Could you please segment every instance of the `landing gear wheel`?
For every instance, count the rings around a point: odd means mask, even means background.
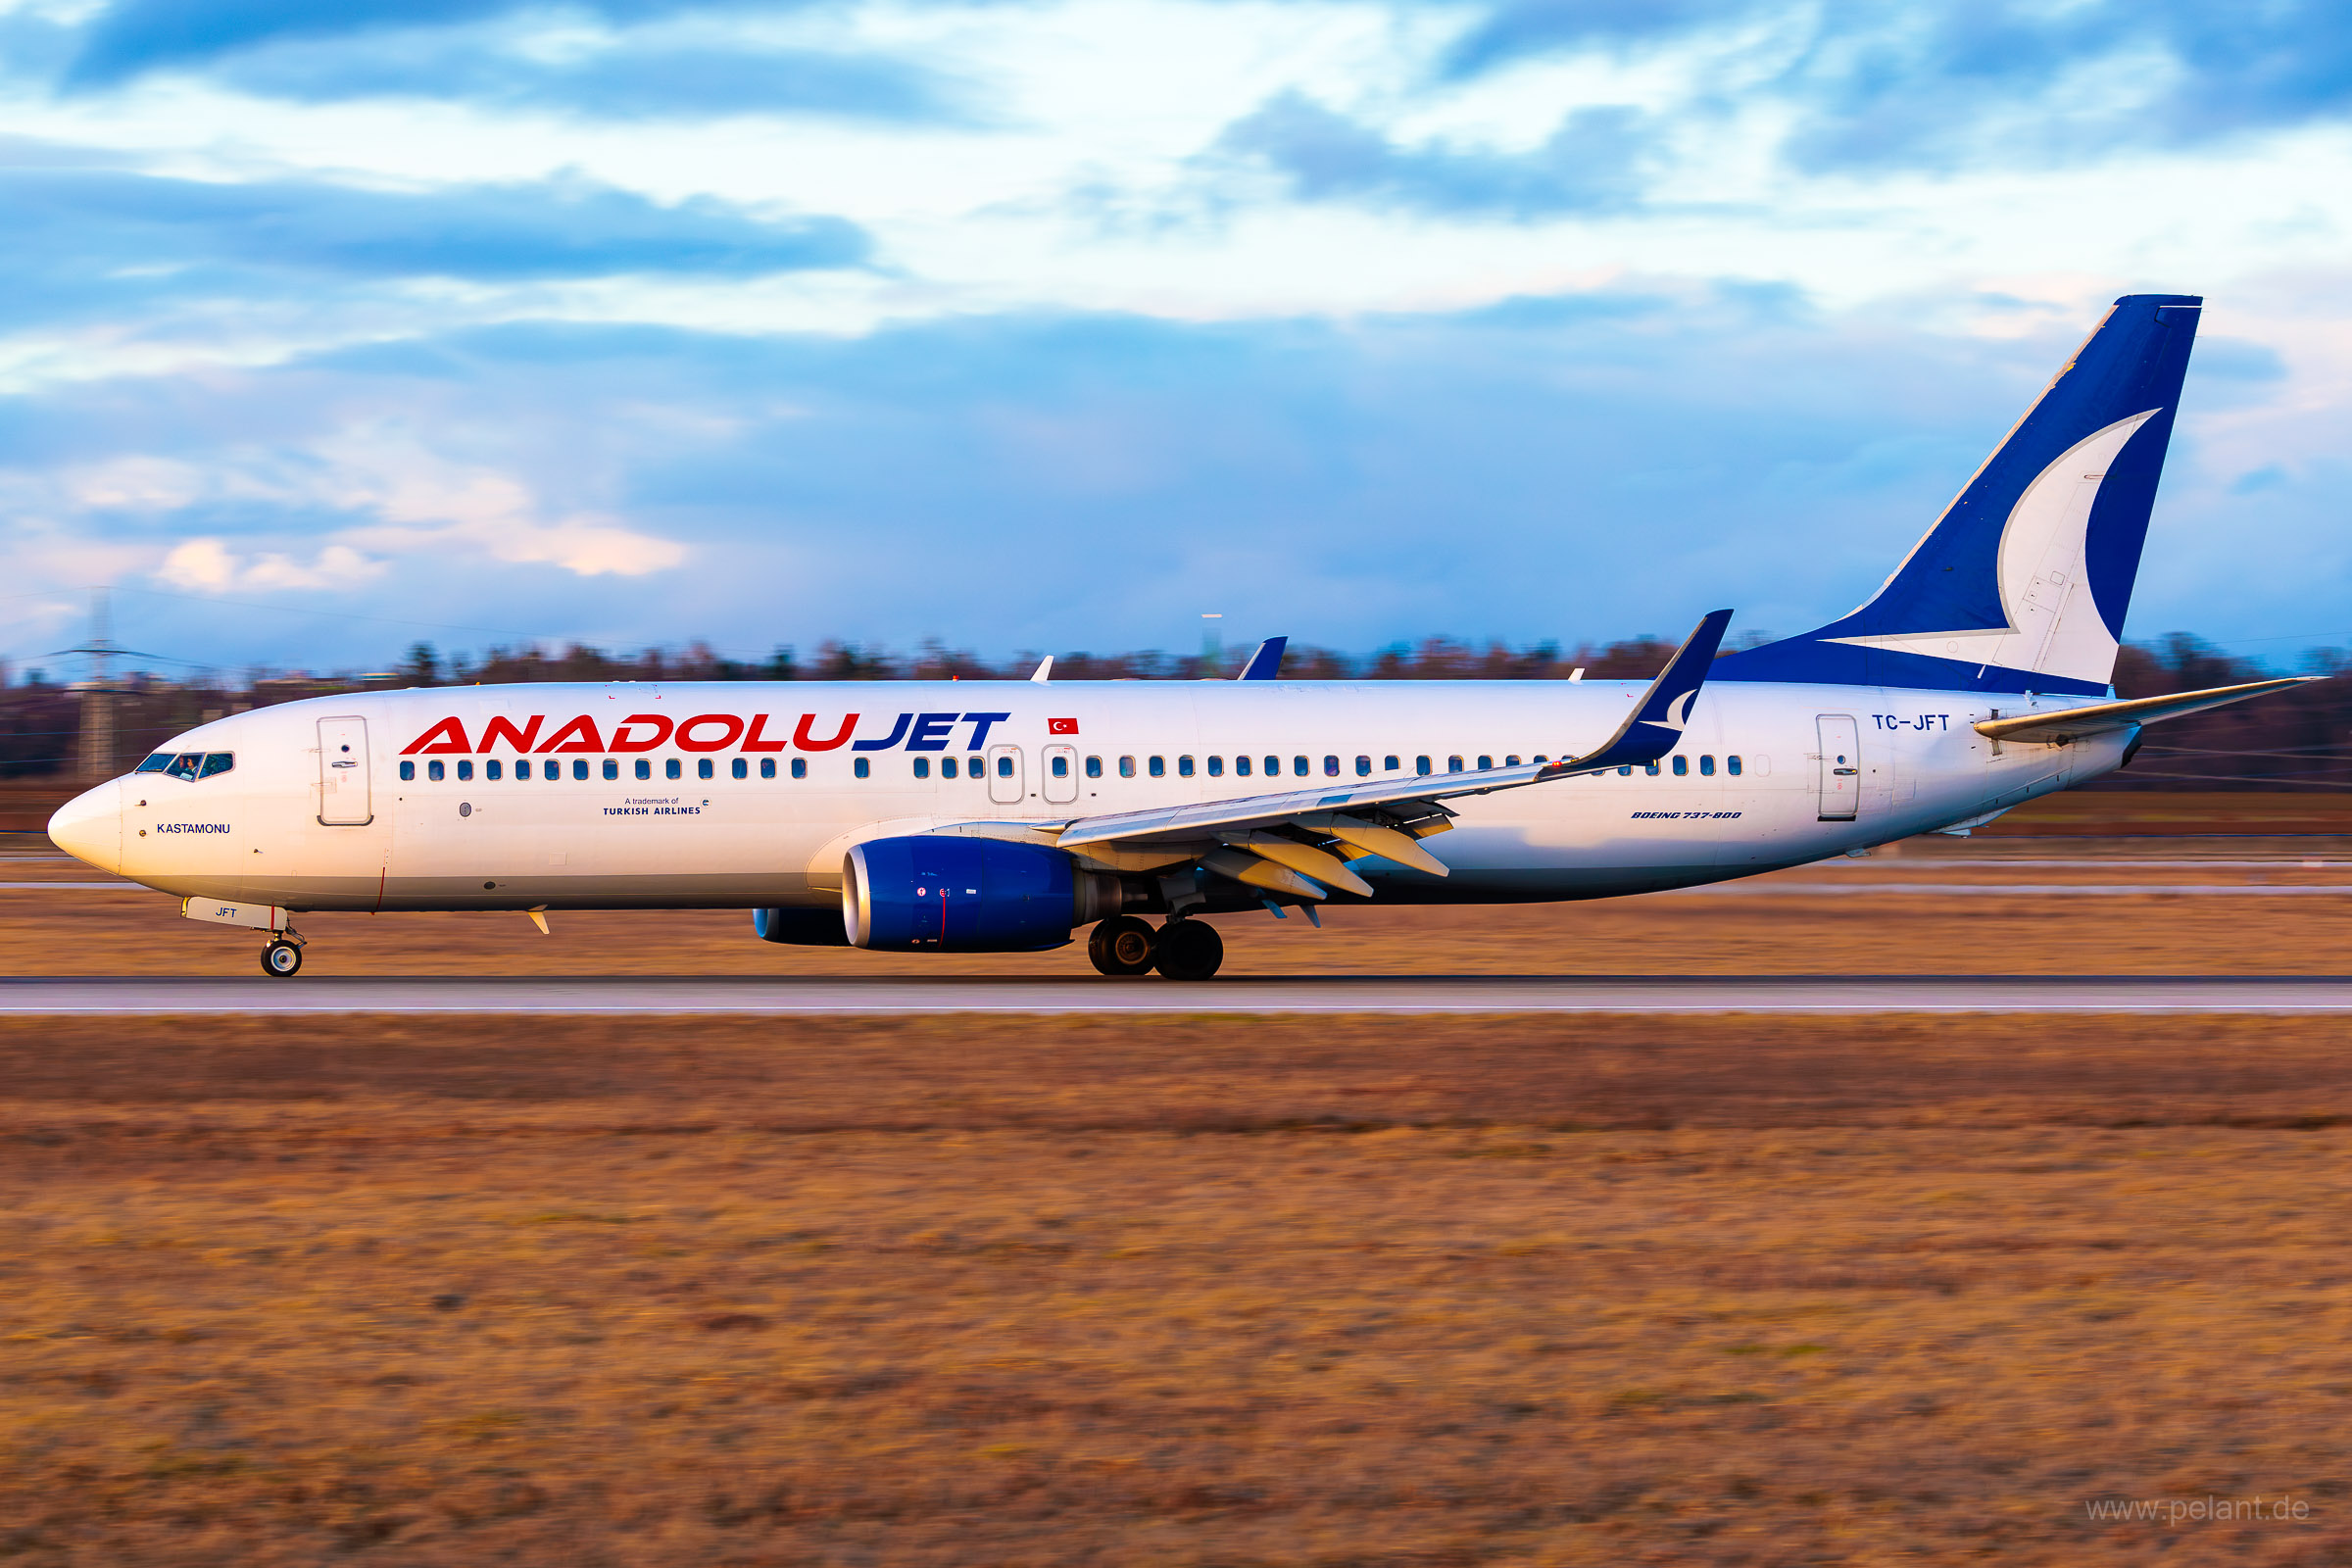
[[[1088,956],[1100,973],[1114,977],[1135,977],[1147,974],[1153,968],[1155,951],[1154,932],[1147,922],[1133,916],[1119,915],[1097,922],[1088,940]]]
[[[1170,919],[1160,929],[1155,946],[1154,962],[1160,973],[1169,979],[1181,981],[1201,981],[1212,977],[1220,967],[1223,956],[1223,943],[1215,928],[1200,919]]]
[[[281,939],[269,944],[261,954],[261,966],[265,974],[274,977],[290,977],[298,972],[302,963],[301,949],[294,944]]]

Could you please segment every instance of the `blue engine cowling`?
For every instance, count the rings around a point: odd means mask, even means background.
[[[868,841],[849,851],[843,882],[843,922],[850,942],[857,947],[888,951],[1006,952],[1038,951],[1067,944],[1072,929],[1119,911],[1120,890],[1116,877],[1080,869],[1068,853],[1038,845],[946,835],[920,835]]]

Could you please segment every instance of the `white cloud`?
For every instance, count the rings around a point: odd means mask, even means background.
[[[242,556],[218,537],[191,538],[172,548],[153,574],[156,580],[189,591],[209,593],[242,590],[344,590],[359,586],[381,573],[385,565],[341,543],[324,547],[306,565],[284,552],[262,551]]]

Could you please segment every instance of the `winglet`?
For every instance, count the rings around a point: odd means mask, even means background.
[[[1593,753],[1553,763],[1537,776],[1538,782],[1601,768],[1650,762],[1668,754],[1679,743],[1693,701],[1702,686],[1734,612],[1721,609],[1706,615],[1652,683],[1616,734]]]
[[[1050,683],[1052,669],[1054,662],[1054,656],[1049,655],[1044,657],[1040,664],[1029,678],[1031,682],[1041,684]]]
[[[1272,637],[1261,642],[1242,671],[1235,678],[1239,680],[1271,680],[1277,678],[1281,662],[1287,645],[1287,637]]]

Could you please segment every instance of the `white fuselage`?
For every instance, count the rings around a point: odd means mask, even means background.
[[[76,855],[176,895],[307,910],[814,906],[838,904],[844,856],[852,844],[953,824],[1039,822],[1300,788],[1306,781],[1497,765],[1588,752],[1613,732],[1644,686],[1626,682],[1206,682],[638,683],[420,689],[315,699],[232,715],[178,736],[171,752],[233,755],[233,766],[204,778],[142,771],[101,786],[70,808]],[[2130,736],[2120,733],[2066,746],[1992,744],[1970,727],[1984,717],[2076,707],[2086,701],[1862,687],[1714,683],[1698,696],[1675,761],[1452,800],[1456,826],[1434,844],[1453,874],[1443,880],[1370,859],[1357,865],[1383,901],[1474,903],[1583,899],[1706,883],[1816,859],[1980,816],[2114,769]]]

